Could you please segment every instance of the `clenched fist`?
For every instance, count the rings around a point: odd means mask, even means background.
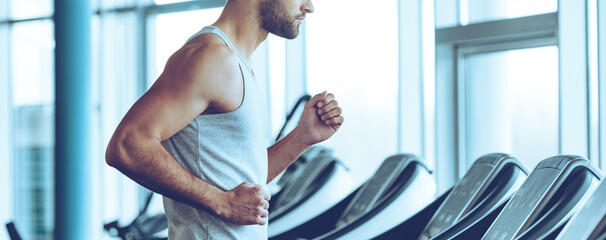
[[[256,224],[263,225],[267,224],[267,221],[270,196],[260,185],[244,182],[231,190],[224,192],[218,200],[217,206],[215,210],[217,214],[226,220],[233,223],[243,225],[251,225]]]
[[[331,137],[340,127],[344,123],[344,118],[342,115],[342,110],[337,101],[334,94],[324,91],[324,92],[316,95],[307,102],[305,106],[298,125],[295,129],[303,142],[309,146],[323,141]]]

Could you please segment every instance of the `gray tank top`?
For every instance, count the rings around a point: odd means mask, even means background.
[[[251,70],[224,33],[216,27],[210,26],[204,28],[189,39],[187,42],[199,35],[209,33],[218,35],[238,56],[244,84],[244,97],[240,107],[232,112],[207,115],[199,115],[184,128],[170,138],[162,142],[166,150],[186,169],[192,174],[222,190],[227,191],[244,182],[256,183],[266,188],[268,164],[267,148],[271,142],[269,126],[269,116],[266,103],[260,88],[256,83]],[[195,208],[177,201],[164,197],[163,201],[166,214],[169,221],[169,239],[267,239],[267,227],[258,225],[238,225],[226,222],[209,212]]]

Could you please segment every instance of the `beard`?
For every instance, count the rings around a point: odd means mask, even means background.
[[[299,27],[296,23],[296,18],[288,14],[286,9],[280,1],[276,0],[267,0],[259,3],[259,12],[261,16],[261,27],[267,31],[276,35],[282,37],[289,39],[293,39],[297,37],[299,33]]]

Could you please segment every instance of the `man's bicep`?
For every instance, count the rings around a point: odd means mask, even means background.
[[[225,79],[229,79],[233,74],[228,71],[233,60],[229,53],[218,49],[202,49],[204,50],[190,51],[184,50],[178,52],[170,58],[164,71],[158,79],[152,86],[135,104],[126,116],[131,122],[148,137],[153,137],[163,141],[169,138],[210,107],[222,99],[221,94]]]
[[[207,108],[209,104],[209,98],[199,92],[195,92],[197,87],[193,85],[196,81],[174,81],[160,77],[156,83],[137,101],[133,107],[133,122],[139,126],[138,128],[163,141],[170,137],[180,130],[184,127]]]

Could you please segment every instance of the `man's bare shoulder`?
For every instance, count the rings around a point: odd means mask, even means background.
[[[206,99],[209,103],[209,111],[214,112],[222,112],[234,110],[239,106],[241,99],[233,96],[239,96],[243,89],[242,77],[237,56],[231,48],[226,45],[219,37],[213,34],[203,34],[193,39],[171,56],[162,75],[158,80],[186,86],[197,95]]]
[[[193,74],[197,76],[206,76],[211,77],[216,74],[222,78],[228,77],[232,73],[239,73],[239,68],[237,56],[221,39],[213,34],[204,34],[193,39],[179,50],[173,54],[169,60],[166,67],[165,72],[172,74]]]

